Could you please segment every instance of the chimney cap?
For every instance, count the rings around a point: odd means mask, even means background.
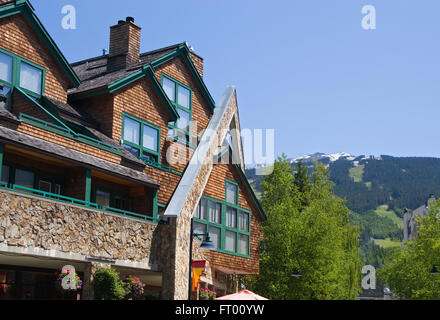
[[[134,17],[129,16],[127,17],[126,18],[126,22],[130,22],[134,23],[135,20]]]
[[[118,25],[125,23],[125,21],[123,20],[118,20]]]

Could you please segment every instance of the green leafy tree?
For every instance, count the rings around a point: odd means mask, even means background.
[[[296,171],[294,174],[294,183],[298,188],[298,192],[299,190],[301,204],[302,206],[306,206],[310,204],[310,193],[311,189],[310,178],[308,174],[309,168],[305,165],[304,165],[302,161],[299,161],[296,166]]]
[[[322,164],[316,162],[310,179],[306,179],[291,168],[284,154],[274,163],[274,172],[263,180],[264,191],[262,203],[268,219],[263,226],[264,239],[261,246],[260,259],[260,275],[253,277],[248,277],[246,283],[249,288],[271,299],[354,299],[359,291],[360,271],[358,244],[359,232],[358,228],[349,226],[349,210],[344,206],[344,201],[334,196],[328,172]],[[292,277],[293,271],[300,271],[301,277]],[[308,180],[308,186],[303,184]]]
[[[440,299],[440,276],[431,274],[432,266],[440,266],[440,200],[436,203],[427,215],[417,221],[418,225],[418,234],[413,240],[405,242],[400,250],[395,250],[392,258],[386,265],[384,269],[378,271],[379,279],[390,286],[392,292],[402,299],[417,299],[415,300],[425,299],[429,300],[436,299]]]

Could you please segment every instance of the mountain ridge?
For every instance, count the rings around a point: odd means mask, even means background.
[[[401,210],[405,208],[414,209],[418,207],[433,193],[438,199],[440,195],[440,158],[428,157],[397,157],[386,155],[375,156],[355,155],[344,152],[326,154],[319,152],[295,158],[289,158],[288,161],[293,168],[300,161],[312,168],[314,160],[322,163],[329,169],[331,181],[335,183],[334,192],[337,196],[347,199],[347,206],[352,210],[359,213],[377,209],[380,205],[388,205],[392,210],[396,209]],[[262,193],[261,182],[264,177],[257,174],[257,167],[246,170],[246,174],[257,194]]]

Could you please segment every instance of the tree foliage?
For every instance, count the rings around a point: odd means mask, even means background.
[[[431,274],[431,270],[434,265],[440,266],[440,201],[437,201],[436,205],[431,208],[430,212],[418,221],[418,227],[419,233],[413,240],[405,242],[401,249],[395,251],[390,262],[386,265],[384,269],[379,271],[378,275],[382,282],[389,284],[392,292],[402,299],[440,299],[440,276]]]
[[[260,275],[247,278],[247,287],[271,299],[354,299],[359,291],[360,275],[360,266],[358,246],[359,229],[349,225],[349,211],[342,200],[333,195],[333,185],[329,178],[329,173],[321,163],[315,163],[310,179],[302,166],[295,172],[284,155],[275,162],[273,173],[265,178],[262,183],[264,190],[262,204],[268,218],[263,227],[264,240],[262,242],[260,254]],[[291,277],[295,269],[301,273],[301,278]]]

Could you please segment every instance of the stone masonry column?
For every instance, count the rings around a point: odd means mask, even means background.
[[[169,259],[163,263],[164,275],[162,298],[173,300],[184,300],[188,299],[189,266],[190,226],[192,215],[199,202],[209,178],[214,164],[213,158],[218,154],[219,142],[223,142],[234,118],[238,113],[235,88],[228,87],[220,104],[217,108],[206,131],[202,137],[203,142],[198,146],[169,204],[165,213],[165,216],[173,220],[170,242],[174,242],[174,250],[165,258]],[[235,128],[239,129],[238,125],[234,125]]]
[[[95,262],[91,262],[86,265],[84,272],[83,286],[82,299],[83,300],[93,300],[94,298],[93,281],[93,276],[96,271],[99,267],[106,267],[110,268],[112,266],[109,264],[99,263]]]

